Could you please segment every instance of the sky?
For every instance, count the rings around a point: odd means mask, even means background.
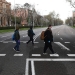
[[[36,11],[37,11],[42,15],[46,15],[53,11],[55,11],[56,14],[59,14],[59,18],[63,20],[64,22],[66,18],[67,20],[67,16],[68,17],[72,16],[72,11],[73,13],[74,9],[71,5],[70,7],[70,3],[66,2],[66,0],[6,0],[7,2],[11,2],[11,5],[13,8],[14,4],[18,4],[22,5],[26,3],[29,3],[35,6]]]

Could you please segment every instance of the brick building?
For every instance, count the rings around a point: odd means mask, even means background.
[[[11,3],[10,3],[5,0],[0,0],[0,27],[7,26],[9,26],[11,23]]]
[[[23,8],[17,8],[19,9],[11,10],[11,15],[21,18],[21,25],[27,25],[27,20],[28,14],[28,10],[26,10]]]

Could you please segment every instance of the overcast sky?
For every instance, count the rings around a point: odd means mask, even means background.
[[[39,12],[41,13],[39,14],[45,15],[49,14],[49,12],[55,11],[57,15],[58,13],[60,16],[59,17],[63,20],[65,20],[67,17],[72,16],[72,11],[75,9],[71,6],[70,5],[67,1],[66,3],[66,0],[8,0],[5,1],[11,2],[11,6],[14,6],[14,1],[15,1],[15,4],[19,4],[24,5],[22,4],[29,3],[35,5],[36,10]]]

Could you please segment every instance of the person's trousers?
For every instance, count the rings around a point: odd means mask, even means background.
[[[44,53],[46,53],[46,50],[49,48],[50,49],[53,54],[54,52],[52,48],[52,42],[48,43],[49,42],[45,42],[44,49]]]
[[[30,40],[26,43],[28,44],[31,40],[33,45],[34,44],[33,39],[33,37],[30,37]]]
[[[14,47],[18,52],[20,43],[17,39],[17,41],[14,42],[16,42],[16,46]]]

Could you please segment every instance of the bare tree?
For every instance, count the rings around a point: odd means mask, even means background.
[[[75,8],[75,0],[65,0],[69,2],[71,6]]]

